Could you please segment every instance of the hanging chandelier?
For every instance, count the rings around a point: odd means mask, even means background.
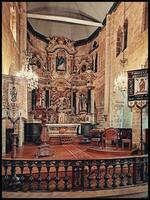
[[[27,80],[28,85],[28,89],[31,90],[38,88],[38,76],[34,71],[33,73],[31,61],[32,57],[32,53],[27,53],[29,52],[25,51],[25,57],[26,55],[25,59],[26,59],[22,69],[21,71],[17,72],[16,76],[23,78],[26,78]]]

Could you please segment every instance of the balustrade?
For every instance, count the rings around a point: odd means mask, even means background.
[[[138,156],[132,156],[128,157],[111,159],[87,160],[28,160],[16,160],[2,159],[2,185],[3,191],[58,191],[81,190],[90,190],[109,189],[133,186],[137,184],[145,184],[148,180],[148,155],[140,155]]]

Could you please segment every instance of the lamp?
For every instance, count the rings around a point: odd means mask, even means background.
[[[32,53],[30,52],[25,51],[26,60],[21,71],[19,72],[17,72],[16,76],[24,78],[26,78],[28,83],[28,89],[30,90],[34,90],[32,89],[38,88],[38,76],[34,71],[33,73],[31,61],[32,57]]]

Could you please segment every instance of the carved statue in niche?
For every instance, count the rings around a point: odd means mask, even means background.
[[[42,97],[41,101],[41,105],[44,109],[45,107],[45,100],[46,102],[45,95],[45,90],[43,90],[42,92],[41,99]]]
[[[57,52],[56,61],[56,71],[66,71],[66,58],[65,51],[63,50],[61,50]]]
[[[42,105],[42,90],[38,88],[36,91],[36,107],[41,107]]]
[[[81,112],[84,111],[86,111],[87,107],[87,98],[85,94],[81,93],[79,97],[79,107]]]

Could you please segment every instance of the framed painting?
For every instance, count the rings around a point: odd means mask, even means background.
[[[57,52],[56,59],[56,71],[61,71],[65,72],[66,70],[66,55],[64,50],[60,50]]]

